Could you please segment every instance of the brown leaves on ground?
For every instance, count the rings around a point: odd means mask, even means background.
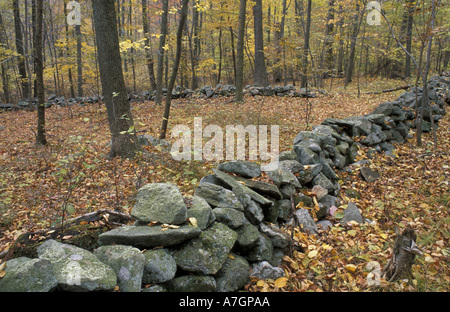
[[[254,281],[247,286],[251,291],[336,291],[401,290],[434,291],[449,290],[449,217],[449,154],[450,146],[449,119],[448,114],[441,122],[438,132],[439,147],[435,150],[431,144],[431,135],[424,135],[424,147],[418,149],[413,140],[397,147],[398,159],[380,155],[370,165],[381,173],[381,178],[372,184],[364,181],[357,170],[348,176],[342,176],[342,189],[353,189],[362,196],[357,203],[364,217],[375,222],[371,224],[339,226],[336,219],[331,219],[336,225],[330,232],[311,237],[295,229],[294,238],[303,249],[285,257],[283,265],[287,277],[272,281]],[[168,153],[152,147],[144,147],[152,156],[133,160],[107,159],[109,132],[105,107],[95,104],[90,106],[53,107],[47,110],[46,118],[48,147],[35,146],[36,112],[22,110],[0,114],[0,123],[4,128],[0,133],[0,252],[8,248],[21,233],[42,229],[59,223],[63,214],[69,218],[101,209],[117,210],[127,213],[133,207],[137,190],[147,182],[175,182],[185,195],[192,195],[200,179],[211,172],[217,163],[193,161],[175,162]],[[403,91],[374,95],[362,95],[358,98],[354,89],[345,90],[334,83],[332,92],[310,99],[312,110],[309,120],[306,120],[306,99],[277,97],[246,97],[245,103],[237,105],[228,98],[174,100],[168,129],[178,124],[188,125],[193,130],[194,117],[202,117],[203,127],[213,124],[222,127],[239,124],[280,125],[280,151],[289,150],[297,133],[310,125],[320,124],[326,117],[342,118],[369,113],[380,103],[397,98]],[[368,286],[367,282],[372,276],[377,262],[381,269],[388,261],[395,236],[394,226],[415,228],[418,238],[418,244],[426,256],[417,259],[413,272],[415,280],[407,285],[387,286],[382,280],[380,287]],[[164,108],[147,101],[132,103],[136,130],[158,137]],[[371,91],[393,87],[402,82],[374,80],[368,82],[362,91]],[[344,204],[351,199],[342,191],[342,200]],[[342,206],[336,212],[335,217],[346,207]]]
[[[448,113],[441,121],[437,132],[438,146],[434,148],[432,134],[426,134],[423,146],[417,148],[415,137],[404,144],[396,146],[398,158],[378,154],[371,162],[370,167],[379,171],[382,177],[371,183],[364,181],[358,169],[348,175],[340,174],[342,190],[341,197],[345,204],[350,201],[356,202],[363,215],[371,223],[340,225],[337,219],[328,217],[335,224],[329,232],[320,231],[319,235],[306,235],[295,228],[294,239],[303,247],[303,252],[293,251],[292,255],[284,257],[283,267],[289,280],[284,287],[278,287],[276,281],[253,281],[248,288],[253,291],[340,291],[450,291],[450,249],[449,245],[450,229],[449,211],[450,207],[450,117]],[[416,258],[412,270],[412,279],[389,283],[379,275],[390,258],[396,235],[395,226],[402,230],[407,227],[413,228],[418,236],[417,243],[425,256]],[[360,199],[351,198],[344,194],[346,189],[352,189],[360,195]],[[342,205],[337,211],[342,211],[346,205]]]

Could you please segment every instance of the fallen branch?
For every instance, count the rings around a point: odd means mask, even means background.
[[[385,93],[392,92],[404,89],[407,89],[413,86],[412,84],[408,84],[408,85],[401,86],[396,88],[389,89],[378,91],[365,92],[364,94],[380,94]]]

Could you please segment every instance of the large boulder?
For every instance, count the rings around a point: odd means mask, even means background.
[[[250,276],[250,266],[247,260],[243,257],[236,254],[230,253],[221,269],[220,269],[215,278],[218,292],[232,292],[237,291],[241,289],[249,282]]]
[[[150,183],[139,189],[137,195],[136,203],[131,212],[131,215],[138,220],[144,222],[156,221],[168,224],[181,224],[187,221],[187,209],[183,199],[183,197],[178,187],[168,183]]]
[[[53,269],[53,273],[58,283],[58,288],[67,291],[106,291],[114,289],[117,283],[117,277],[113,269],[99,260],[94,254],[84,249],[52,240],[46,240],[38,249],[38,253],[39,259],[47,260],[51,262]]]
[[[215,216],[210,205],[206,201],[206,200],[201,197],[197,196],[192,196],[192,204],[188,211],[188,218],[195,218],[197,221],[197,226],[202,230],[206,229],[210,225],[215,221]]]
[[[160,246],[170,246],[179,244],[187,240],[197,237],[201,233],[201,229],[198,227],[194,227],[186,225],[163,228],[157,225],[153,226],[143,226],[125,225],[104,233],[99,236],[99,242],[103,245],[117,244],[128,245],[143,249],[153,248]]]
[[[260,165],[254,162],[248,161],[241,161],[237,160],[235,161],[231,161],[219,164],[218,169],[224,172],[231,173],[233,173],[241,175],[242,177],[249,178],[259,177],[261,173]]]
[[[314,234],[318,234],[318,229],[316,224],[313,219],[310,215],[307,209],[302,208],[300,209],[299,209],[295,212],[296,218],[302,231],[306,233]]]
[[[364,220],[356,204],[352,202],[349,202],[346,209],[344,211],[344,217],[340,220],[341,224],[346,224],[347,222],[354,221],[358,223],[364,223]]]
[[[216,274],[221,268],[225,262],[228,255],[235,243],[237,239],[238,234],[222,223],[214,222],[209,228],[204,231],[196,238],[191,240],[174,252],[173,256],[178,266],[182,269],[189,272],[204,274]]]
[[[233,229],[235,229],[241,227],[246,222],[248,222],[245,217],[244,213],[235,209],[231,208],[216,208],[212,210],[215,216],[215,220],[218,222],[224,223],[224,224]]]
[[[261,262],[256,262],[252,264],[251,271],[251,276],[257,278],[261,280],[266,280],[270,279],[275,280],[281,277],[285,276],[284,270],[282,268],[273,266],[267,261],[259,261]]]
[[[59,283],[53,274],[53,269],[50,261],[36,258],[18,257],[19,258],[12,259],[6,262],[5,275],[0,280],[0,292],[48,292],[54,290]]]
[[[210,206],[214,207],[229,208],[233,208],[238,210],[243,211],[243,207],[241,203],[233,192],[220,186],[206,182],[201,184],[197,187],[195,191],[195,195],[201,197],[206,200],[206,201]]]
[[[166,283],[166,286],[170,291],[175,292],[215,292],[217,287],[216,285],[216,281],[213,276],[195,275],[183,275],[185,276],[180,276],[173,279]]]
[[[274,204],[269,200],[260,194],[245,185],[242,184],[231,176],[217,169],[213,169],[213,171],[218,178],[219,179],[233,190],[232,192],[241,204],[242,208],[244,208],[246,204],[247,200],[247,196],[244,196],[244,194],[249,196],[252,200],[264,207]]]
[[[145,257],[140,250],[131,246],[119,245],[115,245],[111,246],[102,246],[94,250],[94,255],[96,255],[98,259],[112,268],[116,274],[120,292],[140,292],[142,284],[142,280],[145,261]]]
[[[175,260],[167,249],[156,249],[152,250],[148,250],[144,252],[145,263],[142,281],[149,284],[158,283],[162,283],[170,280],[174,278],[177,270],[177,266]]]

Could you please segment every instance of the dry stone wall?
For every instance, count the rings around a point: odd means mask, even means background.
[[[416,93],[412,90],[403,94],[398,100],[380,104],[371,114],[343,119],[327,119],[312,130],[299,132],[293,143],[293,149],[280,153],[278,169],[267,173],[271,183],[257,179],[263,174],[258,163],[243,161],[232,161],[221,164],[209,175],[202,178],[191,199],[184,198],[177,186],[165,183],[147,184],[138,191],[136,204],[130,213],[137,221],[132,225],[125,225],[99,235],[99,247],[92,252],[53,240],[47,240],[37,250],[38,257],[33,259],[24,257],[9,260],[6,264],[6,274],[0,281],[0,291],[110,291],[116,289],[125,292],[154,291],[212,291],[227,292],[240,290],[249,282],[251,275],[261,279],[275,279],[285,274],[279,265],[293,243],[282,227],[294,223],[308,234],[319,234],[319,228],[326,229],[333,224],[326,218],[332,208],[343,204],[339,198],[340,190],[337,171],[346,169],[358,160],[358,152],[363,145],[374,151],[394,155],[394,143],[402,143],[408,138],[410,129],[415,127],[414,114],[410,107],[415,106]],[[450,79],[436,76],[431,79],[429,96],[432,104],[424,117],[426,123],[433,118],[436,125],[445,113],[445,107],[449,102]],[[348,203],[341,222],[366,222],[355,203]],[[303,187],[316,197],[320,210],[316,212],[317,223],[305,207],[314,207],[313,198],[300,192]],[[377,179],[376,171],[362,170],[366,179]],[[153,285],[143,289],[144,283]],[[424,131],[430,131],[429,127],[425,124]],[[293,209],[292,205],[305,208]],[[416,97],[421,97],[419,88]]]

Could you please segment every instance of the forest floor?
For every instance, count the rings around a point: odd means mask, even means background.
[[[330,232],[307,236],[296,229],[294,237],[303,248],[303,252],[294,252],[284,258],[283,266],[287,277],[272,281],[253,281],[245,287],[251,291],[450,291],[450,220],[449,216],[450,150],[450,113],[441,120],[437,133],[438,145],[434,147],[432,134],[424,134],[422,147],[416,147],[415,136],[403,145],[397,145],[397,159],[378,154],[369,165],[381,173],[381,177],[373,183],[364,182],[357,170],[348,175],[340,174],[342,190],[352,189],[359,193],[360,199],[349,199],[343,191],[341,197],[344,204],[351,200],[356,202],[364,217],[375,222],[346,228],[336,225]],[[59,224],[64,211],[69,218],[100,209],[115,209],[129,214],[134,204],[136,191],[146,183],[163,182],[177,183],[185,197],[192,195],[200,179],[211,172],[218,163],[202,161],[174,161],[168,153],[153,147],[144,147],[154,158],[133,160],[107,159],[109,132],[105,108],[97,103],[85,106],[52,107],[46,111],[48,147],[35,145],[36,112],[24,110],[0,113],[0,125],[4,127],[0,134],[0,252],[7,249],[21,233],[49,227]],[[378,94],[357,94],[356,84],[343,88],[340,81],[334,80],[331,92],[328,85],[322,88],[328,92],[310,100],[312,110],[307,121],[306,99],[283,97],[246,97],[245,103],[239,105],[232,102],[232,98],[194,99],[173,100],[168,129],[181,123],[193,129],[194,117],[202,117],[203,126],[215,124],[224,129],[226,125],[280,125],[280,151],[291,150],[293,140],[298,132],[319,124],[327,117],[342,118],[370,113],[379,103],[396,99],[403,91]],[[425,255],[417,258],[413,267],[413,279],[408,282],[387,283],[376,274],[385,266],[390,257],[395,238],[394,227],[402,228],[411,226],[417,232],[417,243]],[[132,104],[136,129],[157,137],[162,120],[163,109],[148,101],[138,102]],[[361,84],[361,92],[377,91],[404,85],[405,81],[374,79]]]

